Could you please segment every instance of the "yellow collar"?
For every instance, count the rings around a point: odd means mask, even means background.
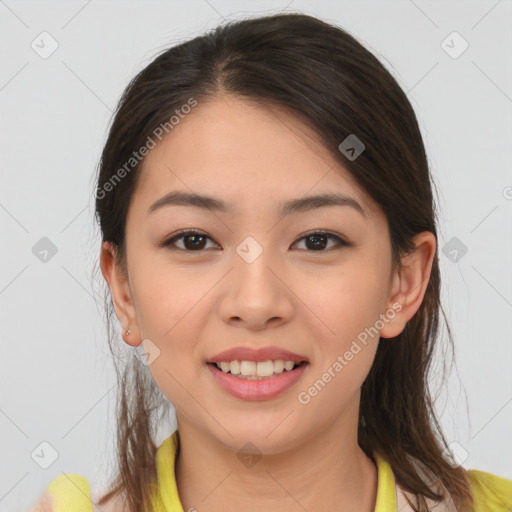
[[[158,479],[158,486],[164,507],[163,509],[156,504],[154,509],[160,512],[184,512],[180,502],[176,482],[174,469],[176,452],[178,447],[178,442],[177,432],[175,432],[166,439],[158,449],[156,456],[156,460]],[[378,453],[374,453],[374,457],[377,464],[378,474],[378,482],[376,504],[374,512],[397,512],[397,507],[396,488],[394,476],[390,466]]]

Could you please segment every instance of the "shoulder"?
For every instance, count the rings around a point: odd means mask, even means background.
[[[45,492],[30,512],[126,512],[126,508],[120,497],[116,496],[107,501],[101,508],[97,504],[99,497],[91,498],[91,489],[89,481],[83,475],[73,474],[62,474],[55,478],[48,486]]]
[[[30,510],[30,512],[54,512],[54,502],[52,496],[46,491],[39,499],[35,505]]]
[[[486,472],[474,469],[469,469],[468,474],[470,485],[474,498],[474,503],[473,512],[508,512],[512,511],[512,480],[508,479]]]
[[[60,475],[50,482],[46,490],[31,512],[69,512],[71,509],[74,512],[93,512],[89,483],[87,479],[81,475],[68,473]]]
[[[431,488],[434,492],[444,495],[446,499],[441,502],[436,502],[427,498],[426,500],[428,507],[437,512],[512,512],[512,480],[490,473],[481,470],[464,468],[473,499],[473,505],[460,510],[455,505],[449,493],[444,485],[416,459],[412,459],[422,477],[431,481]],[[409,505],[409,501],[415,502],[414,495],[397,484],[397,498],[398,510],[404,512],[413,510]]]

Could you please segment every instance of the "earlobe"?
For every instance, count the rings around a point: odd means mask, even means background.
[[[413,239],[415,246],[414,251],[402,258],[402,266],[393,277],[388,306],[390,308],[395,304],[400,304],[401,308],[393,307],[397,314],[385,325],[380,334],[381,338],[392,338],[398,336],[403,330],[408,321],[412,318],[420,307],[424,297],[430,278],[432,266],[437,246],[435,235],[429,231],[425,231],[416,235]]]
[[[101,271],[109,287],[116,315],[123,327],[122,334],[123,339],[128,345],[137,346],[141,343],[138,333],[138,328],[136,315],[127,276],[119,267],[116,260],[116,247],[110,242],[103,242],[101,247],[100,262]]]

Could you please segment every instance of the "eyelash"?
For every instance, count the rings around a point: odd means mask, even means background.
[[[160,243],[159,246],[171,250],[178,250],[191,253],[196,252],[200,253],[205,251],[205,249],[194,251],[180,248],[173,246],[177,241],[192,235],[198,235],[203,236],[213,241],[210,237],[203,232],[191,229],[193,230],[185,230],[178,233]],[[353,245],[334,234],[324,230],[316,230],[318,231],[313,231],[301,236],[294,244],[308,237],[315,235],[325,235],[329,239],[334,240],[338,242],[338,247],[347,247]],[[315,251],[306,249],[306,252],[328,252],[329,249]]]

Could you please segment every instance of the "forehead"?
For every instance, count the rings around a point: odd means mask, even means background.
[[[358,186],[352,177],[321,143],[312,130],[295,116],[280,108],[265,106],[229,96],[221,96],[198,104],[190,113],[184,116],[144,159],[137,192],[147,206],[167,192],[178,190],[224,198],[230,204],[257,207],[274,200],[281,202],[285,199],[328,192],[337,192],[353,198],[369,212],[373,210],[372,200]]]

